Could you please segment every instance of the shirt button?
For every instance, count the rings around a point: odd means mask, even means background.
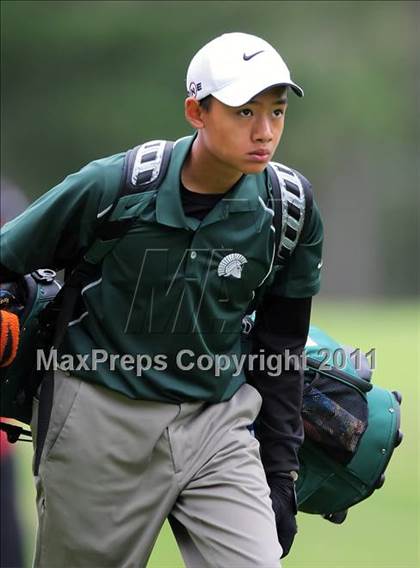
[[[197,257],[197,253],[196,251],[192,251],[190,254],[190,258],[193,260]]]

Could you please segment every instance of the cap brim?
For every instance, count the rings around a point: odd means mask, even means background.
[[[304,92],[302,88],[293,82],[289,80],[274,79],[271,81],[267,81],[266,77],[264,80],[260,81],[253,80],[252,82],[246,81],[241,81],[230,84],[216,92],[211,93],[213,96],[226,105],[236,107],[245,104],[256,95],[269,88],[276,86],[287,86],[291,88],[297,96],[302,97],[304,96]]]

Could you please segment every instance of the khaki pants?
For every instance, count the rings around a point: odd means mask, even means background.
[[[39,523],[34,564],[36,568],[124,568],[145,566],[162,525],[168,516],[188,568],[214,567],[227,568],[278,568],[282,550],[278,543],[269,492],[259,455],[259,444],[246,427],[254,421],[260,407],[261,398],[255,389],[245,383],[229,401],[216,404],[196,403],[171,404],[133,400],[112,391],[57,372],[54,378],[54,402],[36,483]],[[38,418],[35,400],[33,425]]]

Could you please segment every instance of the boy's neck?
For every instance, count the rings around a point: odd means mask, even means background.
[[[238,181],[242,177],[242,173],[225,165],[206,149],[197,136],[183,165],[181,172],[181,180],[183,185],[191,191],[206,194],[212,194],[225,193],[231,189]]]

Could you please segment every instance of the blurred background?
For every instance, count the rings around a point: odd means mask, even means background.
[[[419,213],[420,64],[420,2],[357,2],[137,1],[1,1],[1,171],[3,188],[20,187],[30,202],[69,174],[96,158],[119,152],[152,138],[175,139],[191,132],[183,117],[186,69],[192,56],[205,42],[226,31],[241,31],[260,35],[274,45],[286,60],[295,80],[305,88],[305,99],[291,96],[285,131],[276,159],[303,172],[312,181],[325,224],[325,249],[322,292],[315,303],[313,321],[339,340],[367,350],[377,348],[377,368],[373,379],[381,386],[402,391],[404,443],[393,456],[384,488],[350,512],[343,526],[335,526],[319,518],[299,514],[300,531],[291,555],[284,562],[285,568],[327,567],[342,568],[413,568],[418,566],[418,439],[419,321]],[[21,444],[15,451],[19,478],[18,500],[25,537],[25,553],[29,567],[35,527],[32,483],[30,477],[30,450]],[[149,565],[153,568],[183,566],[166,526]],[[4,196],[1,209],[8,206]]]

